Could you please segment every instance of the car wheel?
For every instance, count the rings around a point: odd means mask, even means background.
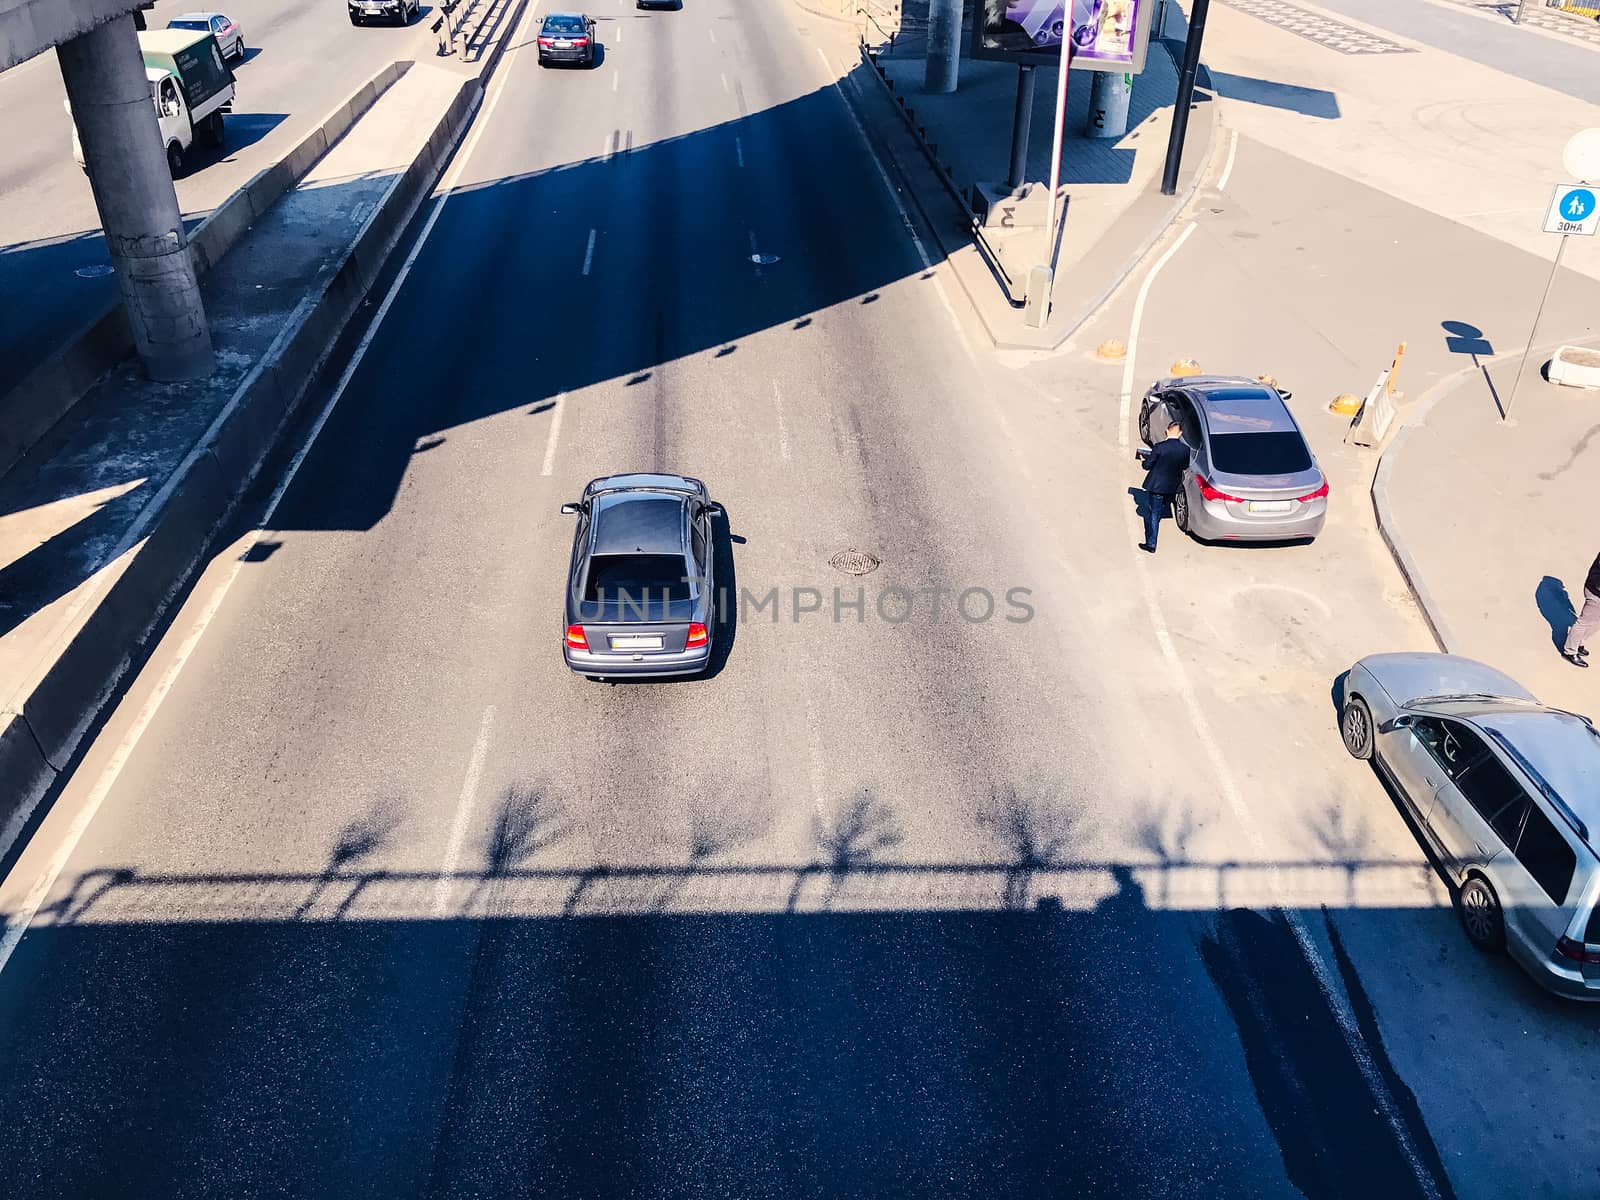
[[[245,44],[241,38],[236,42],[235,52],[236,60],[242,63],[245,59],[247,55],[247,49]]]
[[[1174,494],[1172,504],[1174,521],[1178,528],[1187,535],[1190,531],[1188,500],[1186,490],[1181,489]]]
[[[167,159],[172,179],[180,179],[184,173],[185,158],[183,150],[179,143],[173,142],[167,147]]]
[[[1504,929],[1502,908],[1492,887],[1484,877],[1473,874],[1462,886],[1459,893],[1459,915],[1468,940],[1476,947],[1487,952],[1498,951],[1504,949]]]
[[[198,131],[208,145],[219,147],[223,144],[224,136],[224,120],[220,111],[209,115],[200,127]]]
[[[1349,754],[1359,760],[1369,760],[1374,751],[1374,731],[1372,714],[1366,702],[1359,695],[1346,699],[1341,714],[1340,726],[1342,739]]]

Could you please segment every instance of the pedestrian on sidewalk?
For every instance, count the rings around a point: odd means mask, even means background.
[[[1167,425],[1166,438],[1147,451],[1139,452],[1147,468],[1143,486],[1145,494],[1145,539],[1139,548],[1153,555],[1156,551],[1159,522],[1172,499],[1183,486],[1183,476],[1190,463],[1190,449],[1182,436],[1181,422],[1174,420]]]
[[[1589,636],[1600,630],[1600,555],[1596,556],[1584,584],[1582,609],[1568,631],[1562,655],[1574,665],[1585,668],[1590,665],[1587,660],[1589,652],[1585,644]]]

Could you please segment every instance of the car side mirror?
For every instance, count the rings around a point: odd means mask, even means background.
[[[724,507],[718,502],[713,501],[705,504],[702,511],[708,516],[719,516],[724,515]]]
[[[1393,719],[1388,726],[1389,731],[1400,729],[1409,729],[1414,723],[1414,717],[1406,714],[1402,714]]]
[[[580,512],[580,506],[575,503],[563,503],[560,508],[560,513],[567,515],[574,515]]]

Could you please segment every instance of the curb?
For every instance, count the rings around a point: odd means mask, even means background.
[[[70,629],[48,647],[0,717],[0,859],[8,855],[36,809],[68,767],[127,676],[148,651],[165,614],[195,576],[215,538],[264,463],[448,162],[479,108],[488,78],[509,38],[502,38],[474,76],[466,77],[410,167],[396,175],[317,292],[308,294],[218,415],[109,555],[97,583],[77,600],[66,620],[90,611],[80,628]],[[509,29],[519,26],[529,0],[516,0]]]
[[[1407,414],[1387,446],[1381,452],[1371,487],[1371,496],[1378,529],[1441,651],[1455,654],[1456,639],[1426,583],[1396,519],[1389,495],[1390,476],[1399,469],[1401,453],[1413,433],[1424,425],[1436,405],[1489,367],[1522,356],[1524,350],[1518,349],[1491,358],[1478,367],[1465,368],[1434,384]],[[1540,359],[1570,342],[1556,341],[1533,348]]]
[[[87,321],[51,358],[37,367],[0,398],[0,474],[9,470],[61,420],[93,385],[134,350],[134,340],[120,293],[96,316]],[[308,132],[300,143],[246,181],[205,218],[188,237],[190,254],[198,279],[219,262],[251,225],[300,179],[313,163],[357,121],[414,63],[409,59],[387,64]]]
[[[1206,87],[1191,111],[1191,124],[1186,151],[1200,141],[1200,153],[1180,176],[1178,192],[1172,197],[1162,196],[1157,188],[1138,193],[1123,218],[1142,208],[1158,216],[1149,224],[1150,232],[1138,242],[1134,251],[1102,277],[1107,283],[1072,308],[1057,304],[1054,311],[1068,313],[1061,324],[1030,337],[995,325],[987,308],[992,287],[999,287],[998,269],[976,229],[971,230],[972,242],[988,269],[976,284],[957,266],[956,252],[964,247],[949,245],[899,155],[880,138],[876,139],[911,197],[996,350],[1052,351],[1060,348],[1103,308],[1190,204],[1211,164],[1217,144],[1216,132],[1219,122],[1218,99],[1202,64],[1200,78]],[[862,62],[878,80],[884,96],[894,105],[894,96],[864,42],[857,48]],[[972,214],[963,202],[953,200],[966,225],[971,226]],[[1020,307],[1005,288],[999,289],[1010,313]],[[1078,261],[1078,267],[1096,264],[1095,248]],[[1181,54],[1182,46],[1164,41],[1160,44],[1170,53]],[[870,114],[858,112],[864,124],[872,128]],[[951,186],[937,167],[930,164],[942,183]],[[902,109],[902,121],[909,122]]]

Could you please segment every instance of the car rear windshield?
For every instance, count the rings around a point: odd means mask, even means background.
[[[1309,470],[1312,465],[1310,454],[1301,435],[1293,431],[1233,433],[1211,436],[1210,445],[1212,462],[1217,471],[1236,475],[1284,475]]]
[[[582,34],[585,30],[584,22],[577,16],[555,15],[546,18],[543,29],[546,34],[565,35],[571,35]]]
[[[691,597],[686,561],[681,556],[653,554],[599,555],[592,558],[585,587],[584,599],[589,602],[612,601],[632,602],[685,600]]]
[[[208,31],[210,27],[208,22],[204,20],[175,20],[168,23],[168,28],[188,30]]]

